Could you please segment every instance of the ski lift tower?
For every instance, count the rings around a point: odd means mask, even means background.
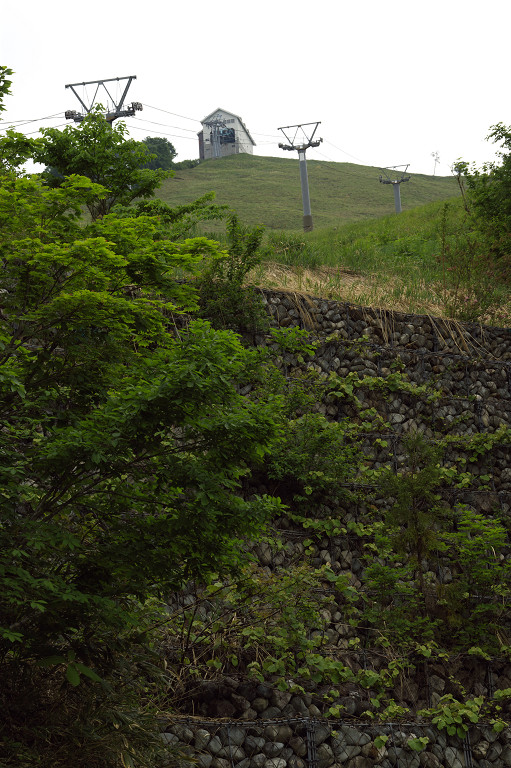
[[[78,123],[82,121],[85,117],[93,108],[96,101],[96,97],[101,86],[106,92],[113,106],[113,109],[109,109],[105,115],[105,119],[109,124],[111,128],[114,120],[120,117],[133,116],[136,111],[141,111],[143,108],[141,102],[133,102],[127,106],[123,104],[130,86],[136,76],[126,76],[128,77],[114,78],[65,85],[65,89],[70,88],[77,98],[83,108],[84,113],[77,112],[76,110],[66,110],[65,115],[66,119],[71,119]],[[128,81],[120,98],[117,103],[110,93],[106,84],[108,83],[124,81]],[[89,105],[87,105],[75,89],[80,86],[84,87],[89,85],[96,85],[96,89]]]
[[[436,170],[437,164],[441,163],[440,162],[440,159],[438,151],[434,151],[436,152],[432,152],[431,155],[433,157],[434,161],[434,171],[433,176],[437,175],[436,174]]]
[[[380,183],[387,184],[392,184],[394,193],[395,207],[395,213],[402,213],[400,190],[400,184],[410,180],[411,176],[406,174],[409,166],[409,164],[404,165],[394,166],[382,170],[382,172],[379,177]],[[401,173],[400,178],[391,178],[388,172],[395,172],[391,175],[398,175],[400,168],[404,169]]]
[[[213,152],[213,158],[219,158],[221,155],[221,129],[226,127],[226,122],[220,119],[216,119],[203,124],[210,129],[211,133],[210,134]]]
[[[305,232],[312,231],[313,227],[313,222],[311,213],[306,160],[306,150],[311,147],[317,147],[324,139],[313,140],[320,122],[282,127],[278,129],[283,133],[289,144],[278,143],[279,148],[290,151],[297,151],[299,159],[303,210],[303,226]],[[285,132],[289,130],[289,135]],[[313,130],[310,126],[314,126]]]

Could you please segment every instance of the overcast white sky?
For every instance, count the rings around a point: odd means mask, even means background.
[[[412,0],[358,0],[343,1],[259,0],[254,3],[211,0],[189,0],[184,2],[97,0],[82,2],[28,0],[5,3],[1,13],[1,62],[14,70],[13,95],[7,99],[0,130],[19,120],[35,120],[18,129],[36,133],[40,126],[63,126],[65,109],[80,109],[77,99],[64,84],[135,75],[127,100],[142,102],[144,110],[126,121],[133,137],[166,136],[178,150],[178,159],[198,157],[197,133],[201,119],[219,107],[241,116],[256,142],[255,154],[291,157],[278,148],[280,126],[321,120],[317,135],[324,139],[320,148],[308,150],[308,159],[354,162],[381,167],[410,163],[410,172],[433,174],[435,164],[432,152],[440,154],[436,174],[447,175],[457,157],[480,164],[494,156],[494,146],[484,139],[495,122],[511,123],[511,99],[509,77],[511,3],[507,0],[431,0],[423,4]],[[59,113],[58,118],[36,120]]]

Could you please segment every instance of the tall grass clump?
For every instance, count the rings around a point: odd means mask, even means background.
[[[267,235],[266,241],[265,258],[277,262],[282,265],[306,268],[311,269],[317,269],[321,267],[324,260],[324,255],[321,248],[317,247],[308,237],[305,233],[270,231]]]
[[[485,251],[460,198],[454,198],[446,202],[435,202],[413,210],[376,219],[353,222],[329,229],[317,229],[310,233],[275,231],[266,234],[263,268],[259,272],[259,283],[264,281],[264,269],[271,278],[272,285],[277,286],[280,278],[283,282],[282,287],[306,291],[320,296],[419,314],[437,314],[463,321],[478,321],[503,325],[510,324],[511,312],[505,279],[495,263]]]

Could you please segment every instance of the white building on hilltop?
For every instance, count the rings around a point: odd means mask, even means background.
[[[202,160],[242,153],[252,154],[255,143],[240,117],[223,109],[219,108],[202,120],[202,130],[198,133],[199,145],[199,156]]]

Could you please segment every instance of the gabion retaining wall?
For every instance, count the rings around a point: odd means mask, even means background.
[[[447,735],[428,725],[417,723],[389,723],[368,725],[320,720],[313,718],[291,718],[265,721],[218,721],[193,719],[178,719],[169,723],[163,737],[168,743],[181,748],[185,754],[191,754],[201,768],[342,768],[440,768],[500,768],[511,766],[511,729],[507,728],[498,735],[489,725],[472,726],[464,739]],[[419,753],[410,747],[409,741],[425,737],[429,740],[424,750]],[[385,744],[374,744],[376,738],[384,736]]]
[[[429,384],[431,391],[439,393],[439,398],[432,401],[411,392],[404,391],[381,392],[362,388],[357,390],[357,396],[363,407],[374,409],[390,428],[389,434],[378,434],[389,442],[389,450],[375,448],[374,435],[368,435],[364,446],[367,462],[377,467],[384,464],[398,468],[404,460],[401,438],[410,432],[421,430],[431,441],[446,436],[465,438],[482,433],[492,434],[501,427],[511,427],[511,329],[500,329],[472,324],[464,324],[432,317],[408,315],[308,297],[295,293],[261,290],[262,299],[274,327],[298,327],[307,330],[318,345],[313,357],[304,364],[291,354],[283,354],[278,363],[291,383],[309,368],[325,375],[334,372],[343,377],[351,373],[385,380],[396,370],[401,370],[412,384]],[[476,478],[471,498],[478,509],[490,496],[506,514],[511,514],[511,446],[497,444],[477,462],[466,466]],[[318,405],[318,411],[331,420],[357,419],[356,410],[350,402],[333,399]],[[463,454],[463,448],[452,447],[444,458],[445,464],[453,466],[456,458]],[[491,480],[482,487],[476,477],[489,475]],[[267,337],[255,335],[256,344],[268,344]]]
[[[298,327],[307,329],[319,335],[329,335],[336,332],[340,338],[354,340],[366,335],[369,343],[414,351],[421,354],[448,352],[474,358],[486,358],[511,362],[511,330],[465,323],[424,315],[414,315],[353,305],[348,303],[306,296],[300,293],[258,289],[274,324],[283,327]]]
[[[319,373],[386,378],[399,369],[416,385],[429,384],[441,397],[433,402],[406,391],[357,390],[357,396],[364,406],[374,408],[390,429],[378,435],[388,441],[388,449],[375,448],[374,435],[368,434],[362,446],[368,463],[399,469],[405,460],[403,438],[409,431],[422,430],[432,441],[447,435],[463,437],[492,433],[502,426],[511,426],[511,329],[499,329],[372,309],[285,292],[260,290],[273,327],[298,327],[307,330],[318,345],[314,357],[304,364],[291,354],[282,354],[279,364],[289,381],[311,368]],[[322,688],[311,684],[306,693],[298,695],[273,689],[271,679],[265,684],[234,677],[201,682],[188,710],[198,717],[173,719],[163,737],[194,756],[201,768],[386,768],[499,768],[511,765],[511,727],[497,735],[488,725],[473,726],[463,741],[420,722],[371,724],[323,720],[326,712]],[[416,659],[414,669],[402,673],[389,695],[410,709],[410,718],[418,709],[435,706],[443,694],[470,695],[491,698],[496,689],[511,688],[511,664],[503,659],[487,660],[466,656],[444,663]],[[475,476],[473,487],[454,491],[457,500],[487,514],[495,510],[511,517],[511,446],[497,445],[468,468]],[[349,647],[357,631],[343,622],[343,607],[334,603],[323,612],[324,626],[320,629],[325,645],[353,670],[381,668],[385,661],[376,650]],[[312,545],[312,563],[315,567],[327,562],[335,572],[345,572],[358,588],[363,570],[362,541],[354,534],[325,538]],[[276,553],[266,541],[253,547],[260,565],[271,571],[299,558],[305,549],[301,541],[309,535],[284,518],[276,522],[285,547]],[[351,683],[339,686],[339,704],[346,716],[358,717],[370,707],[371,692]],[[332,421],[358,417],[348,401],[318,402],[318,410]],[[364,503],[326,511],[348,522],[364,516]],[[448,583],[453,575],[441,563],[432,576],[439,583]],[[444,454],[444,462],[452,466],[465,449],[453,446]],[[430,742],[420,754],[409,747],[408,740],[426,736]],[[183,592],[178,599],[183,611],[193,607],[194,597]],[[371,487],[365,489],[373,504],[383,510],[385,503]],[[256,334],[251,340],[256,344],[271,344],[266,336]],[[374,739],[379,736],[388,736],[385,746],[376,747]],[[490,476],[490,482],[478,483],[480,475]],[[508,717],[510,705],[503,705],[503,717]]]

